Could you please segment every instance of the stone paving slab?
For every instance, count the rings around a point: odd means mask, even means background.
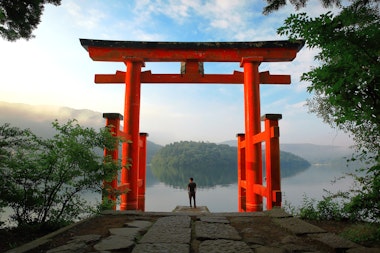
[[[122,236],[129,240],[133,240],[132,241],[138,236],[141,229],[137,228],[112,228],[108,230],[111,235],[117,235]]]
[[[356,248],[360,246],[356,244],[337,235],[332,233],[322,233],[318,234],[311,234],[307,236],[312,239],[320,242],[335,250],[337,252],[344,251],[351,248]]]
[[[117,250],[121,250],[128,249],[132,248],[135,244],[133,240],[130,240],[123,236],[117,235],[112,235],[110,236],[105,238],[95,245],[94,244],[94,249],[100,251]]]
[[[102,236],[94,234],[90,234],[88,235],[78,236],[72,237],[70,241],[67,242],[67,244],[48,250],[47,253],[68,253],[75,252],[79,253],[81,252],[85,252],[88,247],[89,243],[98,241],[101,237]]]
[[[152,227],[142,238],[139,242],[140,243],[181,243],[190,244],[191,240],[191,228],[172,227],[168,227],[160,228]]]
[[[202,213],[207,214],[205,213],[210,213],[209,208],[208,210],[207,206],[199,206],[195,208],[194,208],[187,206],[176,206],[176,208],[171,212],[180,213],[178,212],[187,213]]]
[[[146,243],[142,244],[138,244],[133,250],[132,253],[183,253],[189,253],[190,251],[190,246],[189,244],[169,243],[155,243],[153,244]]]
[[[353,248],[346,251],[344,252],[349,253],[380,253],[380,249],[378,248],[371,248],[359,247],[357,248]]]
[[[200,221],[212,223],[220,223],[229,224],[230,222],[226,217],[222,216],[202,216],[201,218],[200,216]]]
[[[190,243],[191,239],[191,218],[188,216],[169,216],[167,217],[163,217],[158,219],[138,243]]]
[[[168,217],[163,217],[158,219],[154,224],[153,227],[176,227],[189,228],[191,224],[191,218],[188,216],[166,216]]]
[[[273,247],[263,246],[255,249],[255,253],[287,253],[290,252],[285,249],[280,247]],[[310,252],[317,253],[319,252],[311,251],[305,250],[307,251],[289,251],[292,252]]]
[[[274,208],[272,209],[267,211],[264,213],[273,218],[287,218],[292,217],[292,215],[288,213],[286,213],[284,209],[280,208]]]
[[[70,253],[74,252],[79,253],[85,252],[87,247],[89,247],[83,242],[74,242],[76,243],[72,243],[66,244],[61,246],[47,251],[47,253]]]
[[[222,240],[207,240],[202,242],[199,247],[199,253],[221,253],[219,252],[228,253],[254,253],[246,243],[242,241],[238,241],[221,239]]]
[[[190,252],[191,234],[191,218],[188,216],[169,216],[160,218],[159,218],[142,238],[136,246],[133,252],[171,252],[188,253]]]
[[[80,242],[89,243],[94,242],[100,240],[101,236],[101,235],[94,234],[90,234],[88,235],[76,236],[72,237],[70,241],[68,243],[76,242]]]
[[[73,237],[62,246],[46,251],[50,253],[85,252],[131,252],[135,253],[144,252],[167,252],[186,253],[195,252],[199,253],[210,252],[245,252],[246,245],[252,250],[247,252],[259,253],[322,252],[373,253],[380,252],[378,248],[367,248],[357,245],[334,234],[330,235],[322,229],[296,218],[289,216],[281,210],[273,210],[255,213],[194,213],[180,212],[176,213],[123,211],[112,212],[104,215],[128,215],[129,222],[124,224],[123,229],[119,228],[124,222],[110,229],[111,236],[101,239],[99,235],[91,234]],[[269,231],[272,226],[277,226],[276,230],[282,227],[284,237],[277,242],[266,242],[265,233],[257,235],[252,232],[259,228],[249,219],[254,217],[258,218],[263,217],[271,222],[267,226],[265,222],[262,231]],[[20,253],[29,251],[51,240],[57,235],[75,226],[71,226],[43,237],[26,245],[7,251]],[[248,222],[244,228],[239,228],[244,238],[243,240],[232,224],[240,224]],[[142,239],[138,242],[139,235],[143,235]],[[149,233],[154,239],[149,240]],[[96,243],[94,249],[90,246]],[[145,236],[146,243],[142,243]],[[231,224],[225,221],[231,220]]]
[[[224,239],[237,240],[241,240],[241,238],[235,228],[230,225],[225,224],[221,223],[211,223],[199,221],[195,221],[195,232],[196,238],[200,240],[211,239]]]
[[[273,222],[278,225],[297,235],[309,234],[316,233],[325,233],[326,231],[318,227],[306,222],[296,218],[287,218],[273,219]]]
[[[125,227],[140,228],[141,230],[145,230],[151,226],[152,226],[152,222],[148,221],[140,220],[135,220],[131,222],[129,222],[124,224]]]

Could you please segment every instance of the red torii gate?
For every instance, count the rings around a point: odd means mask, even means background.
[[[122,162],[121,185],[117,187],[117,180],[110,183],[113,188],[128,188],[129,192],[121,196],[120,210],[144,210],[144,205],[138,202],[144,201],[146,163],[144,161],[146,154],[143,147],[146,146],[146,135],[141,139],[139,131],[141,83],[193,83],[244,84],[245,134],[238,134],[238,210],[249,212],[262,210],[262,198],[267,197],[267,208],[271,209],[273,205],[281,206],[280,172],[279,165],[279,138],[278,120],[282,116],[278,114],[264,115],[265,131],[261,133],[260,96],[259,84],[290,84],[290,75],[272,75],[268,72],[259,72],[258,68],[261,62],[275,62],[292,61],[304,44],[303,40],[293,41],[226,42],[156,42],[112,41],[80,39],[81,44],[88,52],[92,60],[98,61],[125,62],[126,72],[118,71],[114,74],[95,74],[95,83],[125,83],[124,126],[124,131],[114,130],[117,135],[127,136],[131,142],[122,144]],[[203,70],[203,62],[238,62],[245,72],[236,71],[232,74],[205,74]],[[146,62],[181,62],[181,74],[153,74],[149,71],[140,71]],[[267,184],[263,187],[262,176],[261,142],[266,142],[266,162]],[[120,125],[115,121],[122,120],[122,115],[106,114],[107,122],[113,118],[112,124]],[[130,164],[129,170],[125,167]]]

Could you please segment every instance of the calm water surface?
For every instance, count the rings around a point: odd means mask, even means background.
[[[298,206],[302,203],[303,195],[320,200],[324,194],[324,188],[334,192],[338,190],[347,190],[352,184],[352,180],[348,178],[339,181],[333,184],[331,182],[334,178],[341,177],[344,172],[354,171],[347,168],[341,169],[336,169],[329,165],[319,166],[313,165],[306,170],[294,176],[282,179],[281,182],[283,201],[284,206],[284,200],[294,206]],[[177,205],[188,206],[189,202],[186,188],[188,182],[183,182],[184,185],[182,189],[172,187],[161,182],[155,179],[149,178],[147,182],[145,201],[145,211],[156,211],[171,212]],[[212,188],[203,188],[199,184],[196,197],[198,206],[207,206],[211,212],[238,212],[237,201],[237,183],[226,185],[218,185]],[[89,194],[86,199],[95,203],[100,201],[100,195]],[[12,210],[6,208],[5,211],[0,217],[1,221],[6,221]]]
[[[293,206],[298,206],[302,203],[303,195],[320,200],[324,194],[324,188],[334,192],[338,190],[348,190],[353,181],[349,178],[344,179],[332,184],[331,182],[334,178],[341,177],[344,171],[332,167],[327,165],[321,166],[317,166],[313,165],[306,170],[294,176],[287,178],[283,178],[281,181],[283,200],[283,205],[285,200]],[[184,182],[184,187],[181,189],[174,188],[158,181],[146,188],[146,201],[145,203],[146,211],[172,211],[178,205],[187,206],[189,203],[186,188],[188,182]],[[199,184],[196,198],[198,206],[207,206],[211,212],[237,212],[237,183],[223,186],[217,186],[213,188],[203,188]]]

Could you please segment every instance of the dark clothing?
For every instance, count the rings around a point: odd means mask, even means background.
[[[188,190],[190,205],[191,208],[192,204],[192,198],[194,201],[194,207],[196,207],[196,201],[195,197],[196,189],[196,183],[194,182],[190,182],[188,185]]]
[[[194,182],[190,182],[188,185],[188,191],[191,192],[195,192],[196,188],[196,183]]]

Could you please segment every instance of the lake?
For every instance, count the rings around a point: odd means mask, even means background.
[[[330,165],[312,165],[306,170],[294,176],[282,179],[281,182],[283,201],[289,202],[293,206],[298,206],[302,203],[303,195],[320,200],[324,194],[323,188],[334,192],[338,190],[348,190],[352,183],[352,178],[347,178],[343,179],[333,184],[330,182],[335,178],[341,177],[345,171],[342,168],[338,169]],[[178,205],[188,206],[189,202],[186,188],[188,182],[184,182],[184,189],[177,189],[158,181],[153,182],[147,182],[149,186],[146,188],[145,205],[146,211],[172,211]],[[196,197],[198,206],[207,206],[211,212],[238,212],[237,199],[237,183],[228,185],[218,185],[212,188],[203,188],[199,184]],[[347,168],[343,168],[348,172],[353,171],[353,169]]]
[[[335,178],[341,177],[344,172],[351,172],[355,169],[349,168],[335,167],[331,165],[312,165],[306,170],[291,177],[282,178],[281,182],[283,201],[283,206],[285,201],[289,203],[293,206],[298,206],[302,203],[303,195],[320,200],[324,194],[324,188],[334,192],[338,190],[347,190],[352,184],[352,178],[346,178],[333,184],[330,182]],[[185,206],[189,205],[187,190],[187,182],[184,182],[184,187],[181,189],[172,187],[158,180],[151,176],[147,178],[147,185],[145,199],[145,211],[150,211],[171,212],[177,205]],[[199,184],[196,197],[198,206],[207,206],[211,212],[238,212],[237,199],[237,183],[226,185],[218,185],[212,188],[203,188]],[[91,194],[87,196],[88,200],[96,202],[100,201],[100,195]],[[5,211],[0,217],[2,221],[7,221],[8,216],[12,211],[6,208]],[[7,222],[8,225],[12,224]]]

